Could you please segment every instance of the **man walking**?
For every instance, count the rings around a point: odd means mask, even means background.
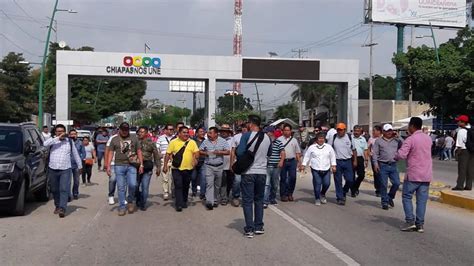
[[[374,167],[375,171],[380,173],[381,187],[380,189],[381,193],[381,205],[384,210],[389,210],[389,204],[393,209],[394,205],[393,201],[400,185],[399,175],[395,158],[396,154],[402,143],[395,135],[393,131],[393,127],[389,124],[385,124],[383,127],[383,136],[375,141],[373,148]],[[392,185],[388,194],[387,195],[388,183],[388,179],[390,179]]]
[[[159,176],[161,169],[161,158],[155,143],[148,137],[148,128],[142,126],[138,128],[139,147],[141,148],[143,159],[143,173],[138,175],[136,192],[137,204],[138,208],[142,211],[146,211],[147,200],[149,193],[149,187],[154,166],[156,166],[156,175]]]
[[[355,181],[351,193],[351,197],[356,197],[359,193],[359,189],[361,184],[365,177],[365,170],[368,164],[369,155],[368,150],[368,146],[367,141],[363,135],[362,137],[363,130],[361,126],[357,125],[352,129],[354,129],[353,136],[354,144],[357,154],[357,167],[354,168],[354,175]],[[356,177],[357,174],[357,179]]]
[[[292,135],[292,126],[286,123],[283,127],[283,136],[277,139],[283,143],[285,151],[285,159],[284,164],[281,170],[280,177],[280,193],[281,201],[285,202],[290,201],[294,201],[293,195],[296,185],[297,169],[301,163],[301,150],[300,146],[298,142]]]
[[[44,142],[44,146],[50,147],[48,176],[50,184],[51,191],[53,195],[55,207],[54,214],[58,214],[61,219],[65,217],[68,199],[71,191],[71,170],[72,166],[71,162],[74,161],[80,172],[82,169],[82,161],[72,140],[66,137],[66,129],[64,125],[58,124],[55,128],[55,137],[49,139]]]
[[[461,115],[456,118],[459,127],[456,139],[456,154],[458,162],[458,177],[456,186],[451,190],[472,190],[472,184],[474,177],[474,154],[469,151],[467,145],[468,136],[469,130],[472,130],[469,124],[469,117],[466,115]]]
[[[206,193],[206,209],[211,210],[220,203],[224,205],[226,204],[225,193],[221,190],[223,174],[224,155],[230,155],[230,148],[226,140],[218,136],[218,131],[217,127],[211,127],[208,131],[208,139],[204,140],[199,149],[201,155],[206,156],[205,160],[206,184],[207,182]]]
[[[118,215],[123,217],[126,213],[126,208],[131,215],[135,210],[136,206],[134,205],[137,179],[137,167],[139,174],[142,174],[144,169],[143,160],[141,149],[137,138],[130,135],[130,125],[126,122],[122,122],[119,127],[119,134],[111,141],[109,149],[112,154],[115,153],[114,172],[116,177],[118,190],[119,202],[119,206]],[[112,157],[110,155],[106,164],[107,168],[107,173],[110,177],[112,175],[111,164]],[[125,203],[127,189],[125,188],[128,184],[128,191],[127,206]]]
[[[277,205],[276,194],[278,190],[280,173],[285,161],[285,152],[284,147],[281,141],[275,138],[274,132],[276,128],[269,126],[263,131],[267,134],[271,141],[271,145],[268,151],[267,158],[268,156],[267,164],[267,168],[265,188],[264,197],[264,208],[267,208],[269,204]]]
[[[72,173],[73,181],[72,191],[69,197],[69,199],[74,198],[72,199],[76,200],[78,199],[79,191],[79,182],[80,170],[77,163],[76,164],[75,160],[71,160],[72,167],[71,168]],[[86,151],[81,141],[77,139],[77,132],[74,128],[69,131],[69,137],[73,142],[77,150],[81,160],[81,164],[86,157]]]
[[[375,171],[374,167],[375,163],[373,155],[373,145],[377,139],[381,137],[382,133],[382,127],[378,125],[373,126],[372,135],[368,142],[368,147],[370,154],[371,166],[373,174],[374,181],[375,195],[376,197],[380,197],[380,188],[381,184],[380,177],[380,173]]]
[[[166,125],[164,130],[164,134],[159,137],[158,140],[157,144],[159,148],[161,154],[161,158],[165,159],[166,152],[169,144],[173,137],[174,133],[174,126],[171,124],[167,124],[169,125]],[[163,194],[163,198],[166,202],[169,198],[169,194],[171,193],[172,185],[172,181],[171,172],[168,168],[166,172],[162,168],[161,174],[162,172],[162,182]],[[165,165],[163,162],[163,168]]]
[[[103,169],[102,166],[102,160],[104,157],[106,146],[107,141],[108,143],[109,138],[107,129],[103,128],[102,131],[96,138],[97,150],[96,148],[97,154],[97,156],[98,170],[101,171],[101,167],[103,171],[104,169],[105,171],[105,159],[104,162],[104,167]]]
[[[422,233],[424,232],[424,220],[427,201],[429,197],[429,186],[432,179],[431,138],[421,131],[422,125],[422,119],[418,117],[412,117],[409,122],[408,131],[410,135],[404,142],[396,155],[396,160],[407,160],[407,170],[403,185],[403,189],[402,200],[406,223],[401,228],[402,231],[416,231]],[[416,192],[416,217],[413,213],[412,197]]]
[[[116,187],[116,177],[114,169],[115,161],[115,152],[111,152],[110,149],[110,145],[112,140],[118,136],[118,134],[113,134],[106,144],[106,149],[104,158],[106,162],[111,162],[111,170],[110,174],[108,174],[109,178],[108,187],[108,201],[109,205],[111,205],[115,204],[114,195],[115,195]],[[108,158],[110,157],[111,159]]]
[[[267,155],[271,142],[269,137],[260,130],[261,120],[259,116],[251,115],[248,118],[250,125],[250,132],[243,135],[237,150],[237,156],[241,158],[248,150],[254,155],[254,159],[249,169],[242,174],[241,186],[242,196],[242,202],[245,221],[244,234],[248,238],[253,238],[255,234],[259,235],[264,233],[264,225],[263,218],[264,212],[263,203],[266,177]]]
[[[236,151],[238,146],[239,146],[242,135],[248,132],[248,127],[249,127],[248,123],[242,123],[238,129],[238,133],[233,136],[232,140],[231,151],[230,159],[231,169],[234,162],[235,164],[236,158]],[[234,178],[234,182],[232,188],[232,195],[233,199],[232,200],[231,205],[235,207],[239,207],[240,205],[240,201],[239,201],[241,189],[240,185],[241,183],[241,175],[233,173],[235,174]]]
[[[453,138],[450,134],[447,134],[445,138],[445,150],[444,152],[445,160],[448,161],[452,160],[453,156],[452,155],[452,150],[455,143],[454,139]]]
[[[178,131],[178,137],[171,141],[168,146],[164,162],[163,170],[165,175],[169,171],[168,162],[172,159],[172,172],[175,194],[175,207],[177,212],[181,212],[183,208],[187,208],[188,197],[189,189],[193,168],[197,165],[197,161],[199,157],[199,149],[195,141],[189,138],[189,130],[186,126],[182,126]]]
[[[230,193],[232,189],[235,177],[235,176],[231,169],[230,158],[230,148],[232,145],[233,136],[232,138],[233,131],[228,124],[222,124],[219,130],[220,137],[221,137],[227,142],[229,149],[229,154],[224,156],[224,163],[223,167],[224,171],[223,174],[221,190],[221,194],[223,197],[223,205],[227,205],[229,199]]]
[[[206,187],[205,167],[204,166],[205,156],[200,156],[198,160],[198,163],[194,168],[192,176],[192,197],[195,197],[197,193],[197,186],[201,187],[200,188],[199,191],[200,195],[199,196],[200,200],[201,200],[205,199]],[[201,127],[196,130],[196,132],[194,140],[199,148],[205,139],[206,132],[204,128]]]
[[[357,155],[355,147],[354,141],[350,135],[346,133],[347,126],[343,123],[338,123],[336,127],[336,133],[330,140],[329,144],[331,144],[335,152],[336,156],[336,173],[334,174],[334,178],[336,190],[337,205],[345,205],[346,201],[346,195],[351,188],[352,190],[354,181],[353,174],[354,174],[353,169],[357,167]],[[342,179],[344,176],[345,182],[344,187],[342,184],[343,180]]]

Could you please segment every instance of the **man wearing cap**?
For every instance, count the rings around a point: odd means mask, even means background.
[[[126,212],[125,209],[127,208],[129,214],[131,214],[135,211],[136,207],[133,203],[135,200],[135,194],[137,182],[137,166],[138,168],[138,173],[142,174],[144,170],[142,152],[137,138],[130,135],[130,128],[128,123],[124,122],[119,125],[119,135],[112,140],[108,148],[112,154],[115,154],[114,171],[116,177],[119,200],[119,205],[118,216],[124,216]],[[108,156],[106,165],[107,167],[107,173],[110,177],[112,174],[111,166],[112,156]],[[125,204],[125,199],[127,190],[126,187],[128,184],[128,190],[127,207]]]
[[[380,173],[380,179],[381,205],[384,210],[389,210],[389,204],[393,209],[394,205],[393,200],[400,185],[399,173],[398,172],[396,160],[396,155],[398,150],[402,144],[401,140],[395,137],[392,125],[386,123],[383,127],[382,137],[377,139],[374,143],[372,149],[373,153],[374,169],[376,172]],[[388,179],[390,179],[392,185],[388,194],[387,195],[388,183]]]
[[[474,154],[470,152],[467,148],[466,144],[468,138],[469,130],[472,130],[469,124],[469,117],[466,115],[460,115],[455,119],[459,127],[457,134],[456,141],[456,154],[458,162],[458,177],[456,186],[451,190],[472,190],[472,184],[474,177]]]
[[[284,144],[285,156],[284,164],[281,170],[280,177],[280,193],[281,201],[285,202],[288,201],[294,201],[293,194],[295,189],[297,173],[297,169],[301,164],[301,150],[300,146],[298,142],[292,135],[292,126],[286,123],[283,127],[283,136],[277,139]]]
[[[328,139],[329,144],[331,144],[335,152],[336,156],[336,173],[334,174],[334,178],[336,190],[337,205],[345,205],[346,201],[346,193],[348,193],[349,189],[352,189],[354,181],[353,174],[354,174],[353,169],[357,167],[357,155],[354,141],[350,135],[346,133],[347,126],[343,123],[338,123],[336,127],[336,134],[332,138]],[[344,187],[342,184],[342,178],[344,177],[345,181]]]
[[[223,175],[220,195],[223,197],[223,205],[227,205],[229,194],[232,188],[234,182],[235,176],[231,169],[230,158],[230,148],[232,144],[232,134],[233,132],[229,124],[222,124],[219,130],[220,137],[221,137],[227,142],[229,149],[229,154],[224,156]]]
[[[264,208],[268,207],[268,204],[277,205],[276,194],[278,190],[279,182],[280,171],[284,164],[285,158],[285,152],[283,144],[280,140],[276,139],[274,134],[275,130],[274,126],[270,126],[264,129],[264,133],[266,133],[270,139],[271,143],[267,156],[267,171],[265,188],[264,197]]]

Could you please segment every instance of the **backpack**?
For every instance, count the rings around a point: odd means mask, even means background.
[[[333,136],[332,145],[333,148],[335,152],[336,149],[334,143],[336,139],[337,135],[338,134],[334,134]],[[349,138],[351,145],[351,150],[353,150],[353,146],[352,137],[350,134],[346,133],[346,134]]]
[[[265,136],[265,134],[261,132],[258,132],[251,141],[251,142],[247,144],[244,153],[237,157],[237,161],[232,165],[232,169],[234,173],[240,175],[248,170],[252,165],[255,159],[255,155],[257,151]],[[249,151],[249,150],[252,145],[257,139],[257,141],[253,151]],[[241,142],[240,146],[241,145],[246,145]]]
[[[466,127],[467,133],[466,148],[470,153],[474,153],[474,128],[467,129]]]

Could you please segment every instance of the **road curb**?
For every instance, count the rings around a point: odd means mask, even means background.
[[[460,194],[457,192],[447,190],[443,190],[442,189],[440,198],[442,203],[448,204],[454,206],[463,208],[471,210],[474,210],[474,198],[465,196]]]

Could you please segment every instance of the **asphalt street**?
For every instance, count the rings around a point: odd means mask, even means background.
[[[320,206],[314,206],[311,180],[308,176],[302,177],[297,182],[296,202],[280,204],[265,210],[265,234],[251,239],[243,238],[242,231],[244,225],[242,209],[229,206],[221,206],[212,211],[206,211],[200,201],[194,200],[189,208],[180,213],[175,212],[171,202],[163,202],[158,178],[153,177],[151,188],[151,204],[146,212],[141,211],[121,217],[117,216],[117,206],[107,205],[107,178],[105,174],[94,172],[93,179],[94,185],[80,188],[80,199],[69,204],[67,216],[63,220],[53,214],[53,202],[44,203],[28,202],[27,213],[24,217],[1,216],[0,221],[0,265],[165,265],[192,265],[381,265],[474,265],[472,254],[474,243],[474,212],[429,201],[424,233],[401,233],[398,228],[403,221],[403,211],[398,193],[394,209],[382,210],[370,184],[364,184],[358,198],[349,198],[346,206],[336,206],[333,185],[328,193],[329,204]]]
[[[436,181],[442,182],[447,185],[454,187],[456,184],[458,164],[457,161],[442,161],[437,159],[439,158],[435,157],[433,159],[433,179]]]

